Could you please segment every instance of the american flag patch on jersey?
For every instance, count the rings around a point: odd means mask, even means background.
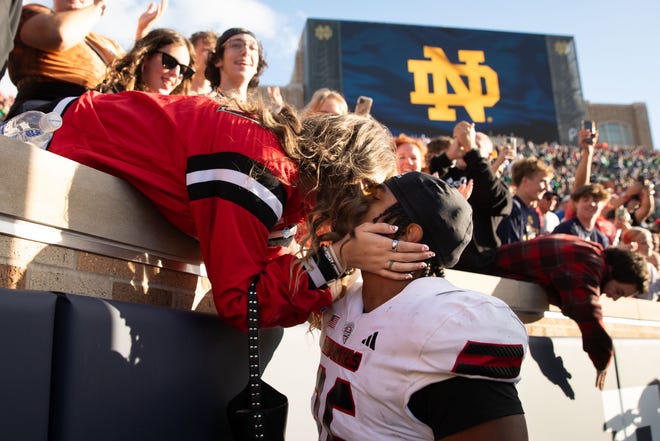
[[[468,341],[461,351],[458,355],[452,371],[457,374],[482,376],[491,378],[508,379],[513,379],[519,376],[524,353],[523,345],[517,344],[512,345],[504,344],[497,344]]]
[[[333,314],[333,315],[328,323],[328,327],[332,328],[333,329],[335,328],[340,318],[340,316],[336,314]]]

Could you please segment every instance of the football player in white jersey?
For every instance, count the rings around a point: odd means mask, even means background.
[[[526,441],[528,437],[523,409],[515,387],[520,378],[521,364],[528,348],[528,337],[522,323],[505,303],[494,297],[454,286],[443,278],[445,268],[453,266],[471,237],[472,219],[470,206],[458,192],[443,181],[424,173],[410,172],[390,179],[373,191],[368,212],[362,221],[387,222],[400,227],[393,239],[392,250],[396,251],[398,238],[427,244],[436,256],[426,261],[426,268],[414,274],[412,280],[396,281],[385,279],[373,273],[362,272],[362,283],[357,282],[322,315],[321,357],[312,405],[321,440],[363,440]],[[389,264],[396,270],[397,262]]]

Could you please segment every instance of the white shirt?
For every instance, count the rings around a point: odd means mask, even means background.
[[[523,324],[505,303],[495,297],[458,288],[442,278],[428,277],[415,280],[396,296],[369,313],[364,313],[360,282],[353,285],[345,296],[324,312],[321,339],[321,356],[316,388],[312,401],[312,410],[321,430],[319,439],[326,439],[329,429],[335,437],[343,439],[400,440],[433,440],[433,434],[430,427],[416,419],[406,407],[412,394],[427,386],[459,375],[514,383],[520,380],[520,366],[528,347],[528,337]],[[518,356],[509,358],[503,363],[515,365],[503,378],[490,369],[493,364],[501,366],[502,358],[488,349],[515,348]],[[491,364],[482,362],[488,357],[469,354],[476,347],[485,348]]]
[[[556,214],[551,211],[549,211],[541,215],[542,226],[540,233],[543,234],[550,234],[554,229],[560,222],[560,220]]]

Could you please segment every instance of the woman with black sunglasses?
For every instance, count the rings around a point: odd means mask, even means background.
[[[102,92],[109,93],[134,90],[159,93],[164,95],[175,94],[186,95],[190,89],[191,79],[194,73],[194,48],[187,38],[174,30],[162,28],[153,30],[144,37],[137,41],[132,50],[124,56],[116,60],[109,68],[97,89]]]

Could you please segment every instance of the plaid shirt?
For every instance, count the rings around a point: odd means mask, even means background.
[[[548,295],[550,303],[560,307],[564,315],[576,321],[582,333],[583,349],[589,356],[597,370],[604,370],[608,365],[612,356],[612,340],[605,330],[602,321],[602,310],[598,300],[601,284],[607,273],[604,251],[600,244],[583,240],[576,236],[561,234],[553,234],[539,237],[535,239],[501,246],[497,251],[496,267],[500,276],[536,283],[550,289]]]

